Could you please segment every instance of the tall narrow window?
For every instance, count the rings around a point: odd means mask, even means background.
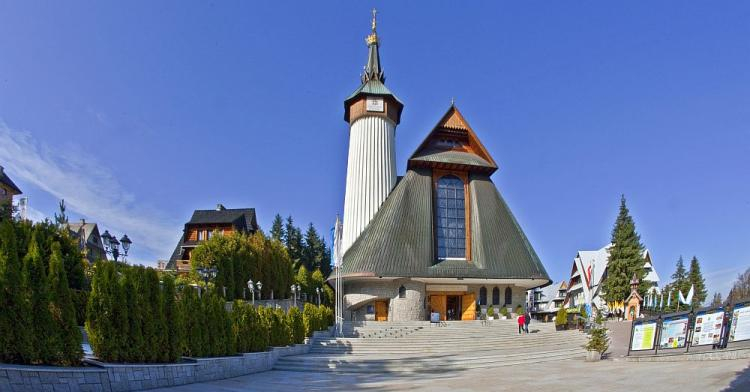
[[[495,305],[499,305],[499,297],[500,299],[499,289],[496,287],[494,287],[492,293],[492,304]]]
[[[403,285],[401,286],[400,287],[398,293],[399,298],[406,298],[406,289]]]
[[[480,300],[479,301],[481,306],[487,305],[487,291],[486,287],[481,287],[480,289],[479,296]]]
[[[510,287],[506,287],[505,292],[505,305],[511,305],[512,303],[512,291]]]
[[[465,201],[464,184],[462,180],[457,177],[452,175],[448,175],[440,178],[437,182],[436,230],[437,250],[437,255],[438,259],[466,259]]]

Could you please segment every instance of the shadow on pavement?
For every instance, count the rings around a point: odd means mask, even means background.
[[[732,381],[728,387],[722,390],[723,392],[738,391],[750,391],[750,365],[742,370],[736,373],[736,377]]]

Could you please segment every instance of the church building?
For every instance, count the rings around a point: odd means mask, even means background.
[[[374,15],[371,34],[366,38],[369,54],[360,86],[345,100],[345,119],[349,124],[349,147],[341,247],[342,259],[340,270],[344,296],[343,319],[359,321],[369,320],[386,321],[427,320],[436,312],[442,320],[472,320],[489,306],[509,308],[510,313],[524,304],[527,290],[550,284],[550,280],[544,267],[491,179],[498,166],[460,111],[453,103],[409,158],[406,173],[401,177],[396,174],[395,138],[404,105],[386,85],[379,54],[380,47]]]

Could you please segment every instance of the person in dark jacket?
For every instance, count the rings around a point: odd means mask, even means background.
[[[526,333],[528,334],[529,332],[529,328],[528,328],[531,318],[530,314],[529,313],[527,309],[526,312],[524,314],[524,328]]]

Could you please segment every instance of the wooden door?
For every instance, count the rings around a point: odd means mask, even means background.
[[[475,297],[474,293],[469,293],[462,296],[462,320],[476,320],[476,306]]]
[[[440,312],[440,321],[445,321],[447,312],[447,295],[431,295],[430,298],[431,307],[433,312]]]
[[[384,301],[379,301],[375,302],[375,320],[378,321],[387,321],[388,311],[387,303]]]

